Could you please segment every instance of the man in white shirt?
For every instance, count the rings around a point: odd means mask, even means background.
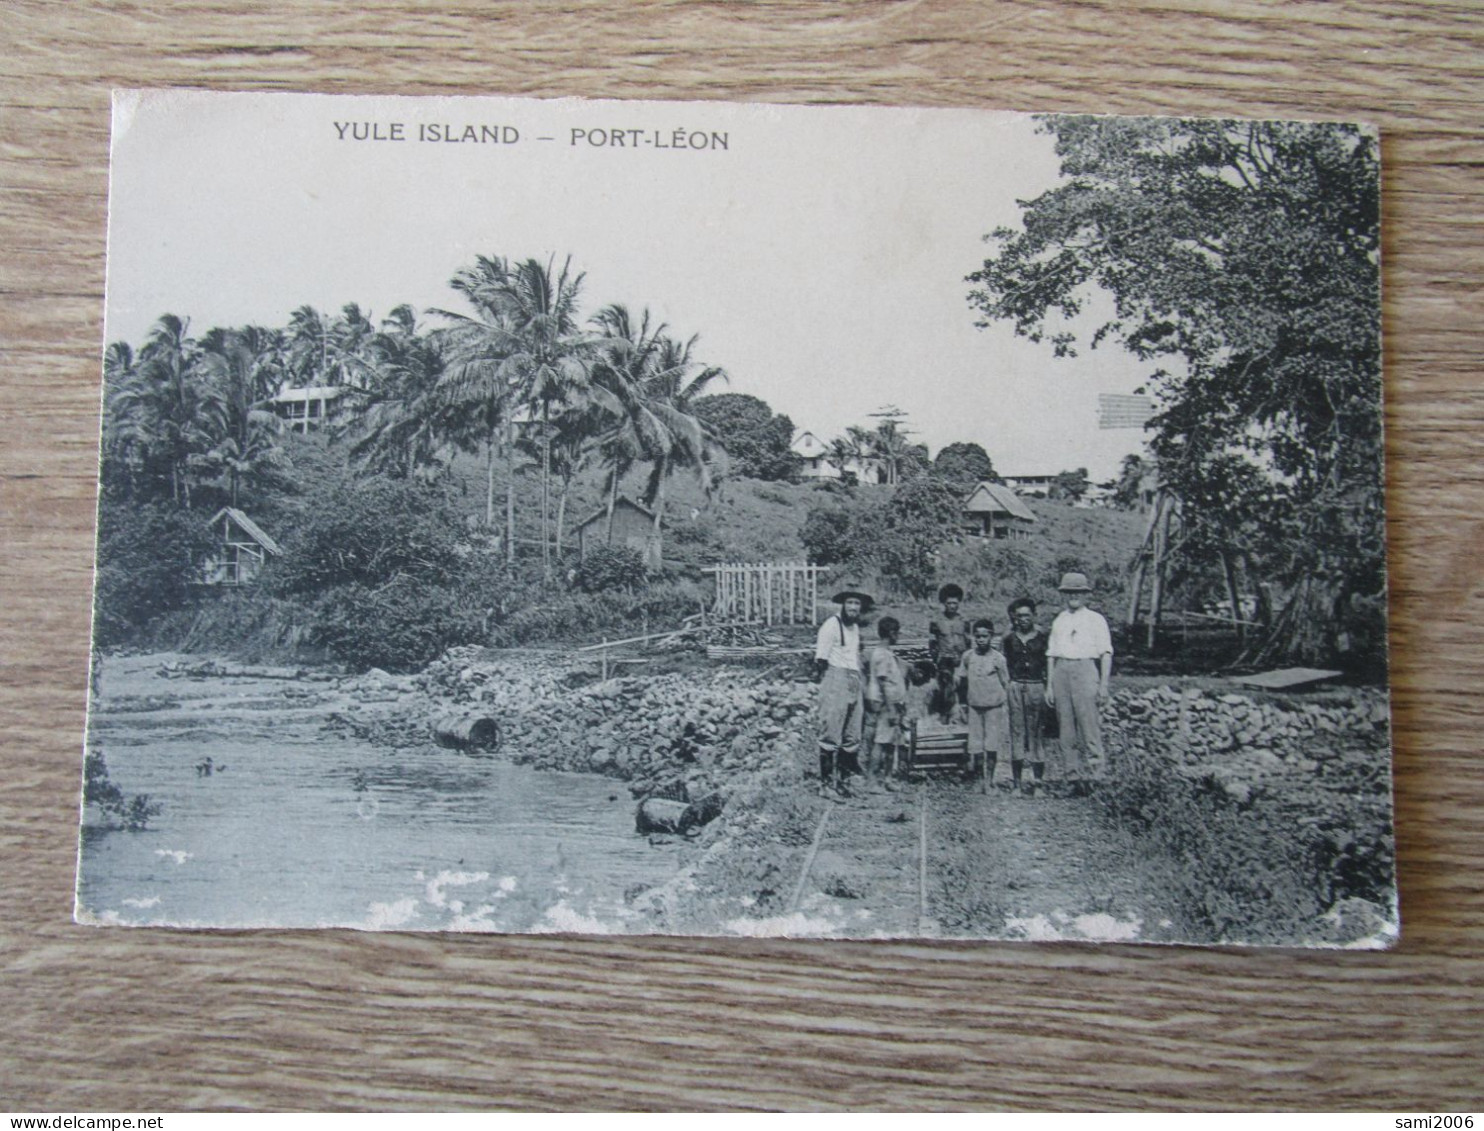
[[[1057,712],[1064,774],[1078,794],[1086,792],[1088,779],[1100,776],[1104,767],[1100,709],[1108,697],[1113,647],[1106,619],[1085,605],[1092,590],[1084,573],[1068,572],[1062,578],[1059,586],[1068,607],[1053,620],[1047,647],[1048,672],[1045,699]]]
[[[874,604],[871,596],[858,590],[845,589],[832,598],[840,605],[840,612],[827,618],[819,627],[815,654],[816,678],[820,680],[818,740],[822,797],[849,796],[844,779],[847,772],[859,772],[859,751],[862,735],[863,685],[860,638],[860,618]]]

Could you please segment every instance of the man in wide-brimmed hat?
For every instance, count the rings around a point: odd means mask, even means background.
[[[832,598],[840,607],[839,613],[829,617],[819,626],[815,653],[816,677],[820,680],[818,741],[822,796],[833,797],[849,795],[844,775],[859,771],[859,750],[862,736],[863,688],[860,617],[873,606],[873,598],[859,588],[847,586]]]
[[[1047,666],[1046,703],[1053,705],[1057,713],[1064,773],[1077,792],[1086,792],[1088,780],[1099,777],[1105,768],[1101,730],[1100,707],[1108,699],[1113,649],[1107,620],[1085,604],[1092,589],[1085,574],[1067,571],[1058,586],[1068,606],[1054,619],[1047,644]]]
[[[958,584],[950,583],[941,586],[938,595],[944,609],[940,618],[929,623],[928,651],[936,667],[938,686],[936,709],[945,723],[951,722],[960,713],[956,688],[956,675],[959,662],[972,643],[972,631],[968,620],[959,612],[965,592]]]

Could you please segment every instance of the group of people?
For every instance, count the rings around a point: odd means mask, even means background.
[[[940,725],[966,728],[970,772],[993,781],[1002,754],[1010,764],[1010,790],[1030,795],[1046,777],[1048,757],[1059,748],[1062,778],[1076,794],[1085,792],[1104,766],[1100,710],[1109,693],[1113,647],[1106,618],[1086,605],[1092,589],[1084,573],[1067,572],[1058,585],[1066,605],[1045,632],[1037,624],[1037,602],[1026,596],[1009,603],[1010,628],[998,639],[991,618],[969,618],[962,612],[964,590],[954,583],[940,588],[941,616],[928,625],[928,662],[907,667],[895,654],[901,623],[885,615],[876,623],[877,643],[863,647],[862,619],[875,604],[870,594],[850,587],[833,596],[840,609],[819,626],[815,651],[816,675],[820,683],[818,744],[821,794],[833,798],[849,795],[853,778],[869,789],[891,789],[911,721],[924,725],[935,715]]]

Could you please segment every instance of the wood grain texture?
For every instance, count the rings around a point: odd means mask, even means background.
[[[1484,481],[1484,338],[1484,10],[1474,3],[906,2],[726,4],[589,0],[556,6],[468,2],[57,4],[6,0],[0,14],[0,756],[0,1107],[64,1111],[217,1108],[562,1108],[1478,1109],[1484,1101],[1484,703]],[[1044,110],[1367,119],[1384,130],[1385,305],[1397,798],[1404,938],[1398,951],[1382,955],[1059,945],[934,945],[461,937],[311,932],[101,931],[70,922],[88,637],[106,204],[109,88],[116,86],[848,102]]]

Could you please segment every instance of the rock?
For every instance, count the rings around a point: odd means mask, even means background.
[[[690,807],[686,802],[657,797],[648,797],[641,802],[636,812],[636,831],[641,834],[662,833],[679,834],[685,832],[684,819]]]
[[[1349,897],[1336,902],[1321,918],[1323,940],[1345,946],[1369,941],[1388,942],[1397,936],[1397,925],[1391,916],[1378,904],[1358,897]]]

